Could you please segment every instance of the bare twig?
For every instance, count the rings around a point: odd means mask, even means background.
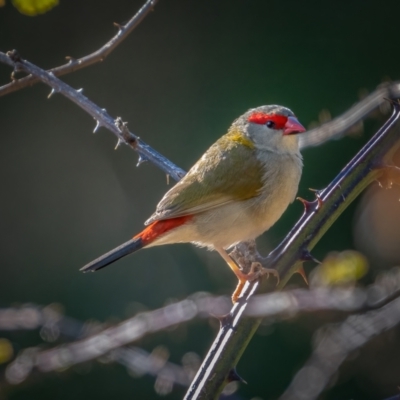
[[[387,102],[387,99],[395,99],[400,97],[400,82],[390,82],[381,85],[372,93],[362,100],[357,103],[341,115],[331,121],[325,123],[321,126],[307,132],[299,137],[300,147],[303,148],[320,145],[325,142],[334,138],[338,139],[354,126],[364,119],[375,110]]]
[[[67,368],[73,365],[98,358],[135,341],[151,333],[166,329],[178,324],[192,319],[199,315],[208,317],[211,311],[216,312],[225,312],[229,307],[229,299],[225,297],[217,298],[201,294],[154,311],[141,313],[115,326],[102,330],[94,335],[62,346],[36,353],[34,359],[31,369],[36,368],[41,372],[48,372]],[[9,328],[13,325],[9,320],[2,324]],[[7,310],[4,314],[12,315]],[[22,310],[22,314],[26,314],[26,310]],[[20,317],[16,319],[20,322]],[[16,311],[13,315],[17,315]]]
[[[48,341],[58,340],[61,336],[74,339],[74,342],[46,350],[35,348],[23,350],[7,368],[6,379],[13,384],[19,383],[27,379],[30,373],[36,371],[44,373],[61,370],[83,362],[99,358],[109,361],[117,362],[126,366],[136,375],[147,373],[156,376],[162,376],[171,385],[176,384],[187,386],[197,370],[193,366],[184,370],[179,366],[168,363],[165,351],[155,351],[150,355],[141,349],[124,346],[147,335],[188,321],[196,317],[209,317],[211,313],[223,314],[228,311],[230,302],[229,297],[214,297],[201,292],[184,300],[157,310],[139,314],[113,327],[104,329],[104,325],[91,323],[87,324],[62,315],[56,308],[51,306],[43,307],[28,305],[17,308],[0,309],[0,330],[41,329],[41,336]],[[400,269],[393,269],[378,279],[376,283],[365,289],[351,287],[345,288],[317,288],[310,290],[296,290],[255,296],[249,303],[245,314],[252,317],[281,318],[292,317],[299,313],[322,311],[338,311],[346,313],[358,311],[369,311],[383,306],[400,295]]]
[[[124,25],[115,24],[118,29],[118,33],[108,42],[98,50],[88,55],[78,59],[67,57],[68,63],[58,67],[48,70],[56,76],[61,76],[78,70],[99,62],[104,61],[107,56],[132,32],[153,9],[158,0],[147,0],[146,2],[134,16]],[[0,88],[0,96],[5,95],[28,86],[30,86],[40,81],[40,79],[33,75],[29,75],[20,79],[16,79]]]
[[[130,346],[116,349],[110,354],[110,359],[115,360],[119,363],[127,367],[130,372],[135,376],[140,376],[147,374],[157,377],[156,385],[156,391],[160,394],[164,395],[171,391],[174,384],[186,387],[189,385],[199,365],[200,358],[195,353],[186,353],[183,359],[183,367],[167,361],[168,353],[166,349],[162,347],[158,347],[151,353],[137,347]]]
[[[356,315],[350,316],[342,323],[336,324],[321,328],[316,336],[313,353],[301,370],[297,373],[289,387],[281,397],[282,400],[311,400],[319,398],[320,393],[328,386],[330,380],[350,353],[364,345],[373,338],[387,330],[392,328],[400,323],[400,299],[397,298],[378,310]],[[394,278],[399,284],[399,276],[397,273]],[[384,278],[387,280],[391,278],[390,273]]]
[[[105,127],[117,136],[118,140],[117,147],[121,142],[126,144],[139,153],[139,164],[146,160],[150,161],[176,180],[180,179],[185,175],[184,171],[162,155],[149,146],[142,140],[128,130],[127,124],[122,122],[120,118],[114,119],[108,114],[106,110],[99,107],[82,94],[82,90],[76,90],[71,87],[56,77],[51,73],[45,71],[25,60],[21,59],[16,51],[12,51],[5,54],[0,52],[0,62],[6,63],[16,69],[22,69],[32,74],[52,88],[52,93],[59,93],[63,95],[83,109],[95,119],[96,123],[95,131],[100,127]]]
[[[364,312],[377,309],[396,298],[400,297],[400,281],[399,284],[393,292],[382,294],[379,285],[373,285],[370,289],[366,290],[359,288],[317,288],[313,290],[305,290],[299,289],[286,292],[279,292],[262,295],[255,295],[249,302],[249,306],[245,311],[244,315],[251,317],[272,317],[293,316],[299,313],[323,311],[338,311],[346,313],[357,312]],[[378,292],[381,297],[376,299]]]
[[[158,394],[167,394],[175,385],[188,386],[198,367],[199,357],[193,353],[188,353],[182,358],[183,366],[168,362],[169,353],[165,347],[158,346],[150,353],[138,347],[128,347],[122,346],[99,357],[102,362],[116,362],[126,367],[132,375],[137,377],[148,374],[156,377],[155,389]],[[85,323],[73,318],[64,316],[57,305],[42,307],[35,305],[29,304],[21,307],[0,309],[0,330],[10,331],[40,329],[40,335],[46,342],[52,342],[64,339],[78,341],[90,335],[101,335],[105,325],[91,322]],[[35,367],[39,358],[44,351],[39,347],[31,347],[20,352],[14,361],[6,367],[3,385],[7,383],[13,385],[25,382],[31,373],[44,372]],[[65,363],[52,364],[47,367],[46,372],[59,371],[76,364],[75,360],[69,360],[63,346],[58,347],[59,357]],[[203,299],[207,296],[202,295]]]
[[[213,296],[203,292],[198,292],[183,300],[152,311],[139,313],[114,327],[104,330],[104,325],[91,323],[85,324],[62,314],[57,305],[50,305],[44,307],[32,304],[28,304],[18,307],[0,308],[0,331],[34,330],[44,328],[48,330],[52,330],[57,333],[51,335],[53,341],[62,336],[76,339],[80,337],[96,334],[124,337],[124,342],[130,343],[150,332],[156,332],[190,320],[196,317],[209,317],[212,313],[223,314],[230,309],[231,302],[227,296]],[[132,332],[127,332],[130,327],[133,327]],[[50,335],[45,334],[46,338]]]
[[[121,347],[112,351],[104,357],[98,359],[103,363],[109,363],[114,362],[123,365],[133,376],[138,377],[142,376],[146,374],[156,377],[155,388],[156,392],[163,395],[167,394],[172,390],[174,385],[188,386],[197,369],[199,361],[199,357],[193,353],[187,353],[183,358],[183,366],[172,363],[168,361],[169,353],[165,347],[158,346],[150,353],[138,347],[128,346],[130,347]],[[40,371],[35,367],[37,355],[41,352],[40,348],[31,347],[22,351],[15,360],[6,367],[2,386],[8,384],[15,385],[20,384],[28,380],[32,374],[37,374],[45,371]],[[53,372],[66,370],[60,367],[60,369],[48,370],[45,372]]]

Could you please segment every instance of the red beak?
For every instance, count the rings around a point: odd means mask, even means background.
[[[306,131],[306,130],[299,122],[295,117],[288,117],[287,121],[284,128],[284,132],[283,135],[291,135],[301,133]]]

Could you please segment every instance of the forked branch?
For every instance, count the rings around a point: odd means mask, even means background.
[[[52,73],[56,76],[61,76],[89,66],[96,63],[104,61],[107,56],[132,32],[153,9],[158,0],[147,0],[146,2],[134,16],[124,25],[114,24],[117,26],[118,30],[117,34],[108,42],[96,51],[79,59],[75,59],[71,57],[67,57],[68,63],[51,69],[47,71]],[[42,79],[32,74],[19,79],[15,79],[11,82],[1,87],[0,88],[0,96],[8,94],[28,86],[31,86],[39,82]]]

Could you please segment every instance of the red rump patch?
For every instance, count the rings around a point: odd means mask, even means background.
[[[154,241],[158,237],[167,232],[177,227],[182,225],[193,217],[192,215],[187,215],[189,216],[185,216],[163,220],[156,221],[150,225],[132,239],[136,239],[140,238],[142,241],[144,246]]]
[[[267,114],[260,112],[255,112],[248,117],[248,121],[254,123],[258,124],[263,125],[270,121],[274,122],[274,129],[282,129],[284,128],[288,118],[286,116],[274,114]]]

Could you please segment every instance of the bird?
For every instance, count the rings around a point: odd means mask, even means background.
[[[244,272],[228,254],[227,250],[239,242],[256,238],[269,229],[281,216],[296,196],[302,172],[303,162],[300,152],[297,134],[302,133],[306,130],[289,108],[277,105],[265,105],[248,110],[235,120],[226,133],[215,142],[191,168],[186,175],[167,192],[158,204],[155,211],[145,223],[145,228],[131,239],[81,268],[83,272],[96,271],[127,255],[144,248],[175,243],[190,242],[198,246],[217,251],[226,262],[238,279],[238,285],[232,296],[232,301],[236,303],[246,281],[254,279],[254,274]]]

